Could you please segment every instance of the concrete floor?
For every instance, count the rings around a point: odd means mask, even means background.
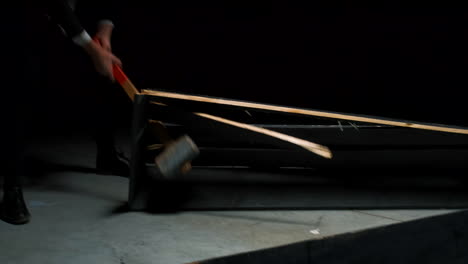
[[[397,210],[292,210],[232,211],[197,211],[166,214],[154,214],[138,212],[118,212],[118,208],[127,201],[128,179],[118,177],[97,175],[92,170],[95,157],[91,142],[81,139],[70,140],[57,138],[34,145],[34,154],[60,164],[75,166],[78,170],[58,170],[28,181],[25,190],[25,197],[33,217],[31,223],[23,226],[13,226],[0,222],[0,264],[17,263],[66,263],[70,264],[87,263],[165,263],[187,263],[277,246],[300,241],[323,238],[329,236],[397,223],[456,211],[455,209]]]

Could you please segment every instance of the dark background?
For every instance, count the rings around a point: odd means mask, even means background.
[[[322,4],[306,5],[291,1],[160,1],[140,3],[128,2],[116,27],[113,39],[115,53],[122,59],[126,73],[138,88],[151,88],[301,107],[456,125],[468,125],[466,114],[464,92],[468,85],[466,76],[468,33],[466,29],[467,13],[464,8],[420,7],[406,7],[388,2],[373,6],[354,6],[350,4]],[[70,76],[59,73],[68,67],[60,64],[58,71],[52,67],[47,68],[49,80],[41,83],[62,92],[48,98],[72,109],[61,109],[57,114],[85,120],[85,116],[81,115],[80,98],[87,97],[85,93],[73,93],[78,87],[70,88]],[[63,53],[57,51],[57,46],[47,51],[51,64],[55,57],[62,57]],[[119,101],[121,114],[130,113],[129,102],[124,99]],[[63,103],[64,94],[73,94],[71,102]]]

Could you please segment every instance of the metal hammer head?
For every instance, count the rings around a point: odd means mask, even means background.
[[[173,179],[180,175],[186,166],[186,164],[195,158],[199,155],[199,150],[195,143],[191,139],[191,138],[185,135],[179,138],[167,146],[164,151],[155,158],[155,164],[160,174],[164,178],[169,179]]]

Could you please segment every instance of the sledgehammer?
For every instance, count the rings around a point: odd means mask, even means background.
[[[199,155],[199,149],[191,139],[191,138],[185,135],[168,145],[166,147],[162,153],[155,157],[155,164],[158,171],[165,179],[174,179],[182,174],[186,173],[191,169],[188,161],[191,161]]]
[[[170,138],[167,131],[164,126],[158,126],[154,123],[150,122],[150,127],[154,130],[155,134],[159,136],[166,149],[155,158],[155,164],[159,175],[166,179],[173,179],[182,174],[186,173],[191,169],[190,162],[199,155],[199,149],[189,136],[185,135],[175,140],[175,141]],[[114,77],[132,101],[134,100],[134,96],[140,92],[138,90],[118,65],[114,64],[113,67],[113,73]],[[100,45],[100,42],[97,38],[93,38],[95,42]]]

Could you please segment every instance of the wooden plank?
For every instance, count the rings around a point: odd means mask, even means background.
[[[226,130],[233,134],[243,135],[243,141],[247,138],[252,142],[269,144],[284,148],[298,148],[318,155],[331,160],[332,154],[328,147],[305,140],[287,135],[277,132],[257,127],[237,122],[212,115],[201,113],[192,113],[184,111],[174,107],[167,106],[160,104],[153,104],[154,109],[151,116],[159,120],[169,120],[173,122],[175,121],[185,125],[188,130],[202,132],[209,134],[213,134],[222,133]]]
[[[177,101],[184,101],[197,102],[205,104],[212,104],[226,106],[237,107],[243,109],[253,109],[284,113],[309,116],[335,119],[377,124],[391,126],[404,127],[408,128],[429,130],[442,132],[462,134],[468,134],[468,128],[438,124],[433,124],[401,120],[390,119],[379,117],[332,112],[304,109],[291,107],[257,103],[235,100],[185,94],[167,92],[155,90],[150,90],[144,89],[141,93],[152,96],[156,99],[162,102],[177,103]]]

